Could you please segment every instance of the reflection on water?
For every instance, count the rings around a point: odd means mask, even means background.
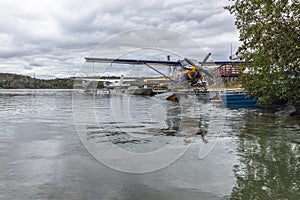
[[[279,118],[269,113],[254,114],[248,111],[242,118],[243,125],[239,127],[238,138],[237,144],[238,143],[237,153],[239,156],[239,163],[235,165],[234,170],[237,181],[236,185],[233,189],[232,194],[232,199],[300,199],[300,153],[299,149],[300,139],[300,128],[299,119],[290,117],[288,118]]]
[[[202,146],[202,151],[205,157],[211,150],[218,139],[222,121],[209,125],[212,118],[209,112],[214,110],[212,104],[204,104],[200,106],[197,98],[192,96],[182,97],[179,104],[174,102],[165,101],[164,99],[154,97],[132,96],[123,94],[117,95],[97,95],[96,98],[89,98],[85,94],[73,93],[73,108],[76,126],[80,137],[84,145],[95,158],[107,166],[121,171],[133,173],[142,173],[156,171],[169,165],[181,157],[189,148],[194,140],[198,149],[202,143],[202,140],[209,126],[214,135],[211,143]]]
[[[76,115],[72,101],[72,91],[66,90],[0,90],[0,199],[168,199],[299,199],[300,183],[300,149],[300,128],[299,119],[292,117],[280,118],[269,112],[260,109],[250,110],[245,109],[233,110],[217,107],[209,103],[201,103],[198,108],[183,107],[173,102],[167,102],[155,97],[119,96],[105,96],[80,93],[77,98],[81,106]],[[163,169],[145,174],[129,174],[113,170],[101,164],[88,153],[79,139],[74,122],[74,116],[81,120],[77,127],[84,129],[83,139],[97,146],[103,144],[111,144],[132,152],[141,153],[159,149],[176,137],[181,141],[180,146],[190,145],[188,150],[175,162]],[[208,143],[203,142],[204,138]]]

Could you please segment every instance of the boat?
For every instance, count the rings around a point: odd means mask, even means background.
[[[223,103],[225,107],[232,108],[248,108],[255,107],[257,103],[257,99],[256,99],[253,97],[247,97],[247,94],[245,90],[232,90],[234,91],[226,90],[228,91],[224,91],[220,96]]]
[[[130,86],[126,91],[125,93],[131,95],[138,95],[153,96],[154,94],[152,89],[150,88],[140,88],[136,86]]]

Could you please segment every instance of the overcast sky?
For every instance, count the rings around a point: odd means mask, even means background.
[[[181,56],[190,57],[199,60],[203,59],[204,52],[211,52],[213,60],[225,60],[229,58],[231,42],[235,51],[239,45],[238,32],[234,25],[234,17],[222,8],[230,2],[226,0],[170,0],[166,1],[158,0],[149,0],[145,1],[137,0],[23,0],[0,0],[0,72],[16,73],[26,75],[41,77],[60,77],[73,76],[78,73],[84,64],[84,57],[91,56],[107,57],[112,55],[107,52],[115,52],[114,49],[123,49],[118,53],[118,57],[131,57],[137,55],[131,53],[138,48],[162,48],[161,51],[170,51]],[[139,50],[139,58],[146,58],[156,59],[155,54],[148,57],[149,50]],[[194,48],[189,45],[193,41],[204,51],[198,54],[190,50]],[[127,41],[125,45],[120,45],[120,41]],[[133,48],[127,48],[129,44],[133,44]],[[161,46],[154,46],[157,44],[166,44]],[[162,59],[158,55],[157,59]]]

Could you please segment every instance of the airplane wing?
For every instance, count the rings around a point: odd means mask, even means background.
[[[138,65],[147,64],[156,65],[173,66],[179,66],[181,65],[179,61],[169,61],[145,60],[129,59],[125,59],[117,58],[119,59],[103,58],[99,58],[85,57],[86,62],[92,62],[105,63],[109,63],[126,64],[134,64]]]
[[[159,65],[168,66],[181,66],[181,62],[179,61],[169,61],[149,60],[144,60],[132,59],[128,59],[116,58],[118,59],[105,58],[85,57],[86,62],[108,63],[128,64],[142,65],[143,64]],[[248,63],[244,61],[239,61],[234,60],[230,61],[220,61],[200,62],[196,63],[201,65],[208,66],[218,66],[226,64],[230,64],[234,65],[235,64]]]
[[[214,61],[206,62],[202,63],[204,62],[200,62],[197,64],[203,64],[205,66],[219,66],[227,64],[230,65],[236,65],[244,63],[246,64],[251,62],[241,61],[231,60],[229,61]]]

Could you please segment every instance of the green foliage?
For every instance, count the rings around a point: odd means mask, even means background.
[[[280,101],[289,104],[295,104],[299,105],[300,93],[300,5],[299,0],[230,0],[233,4],[225,8],[231,13],[235,15],[236,19],[235,23],[240,33],[240,40],[242,44],[238,51],[243,54],[246,60],[251,61],[251,65],[243,66],[242,70],[248,69],[250,73],[245,73],[241,79],[243,86],[250,94],[258,97],[260,102],[264,104],[272,104]]]

